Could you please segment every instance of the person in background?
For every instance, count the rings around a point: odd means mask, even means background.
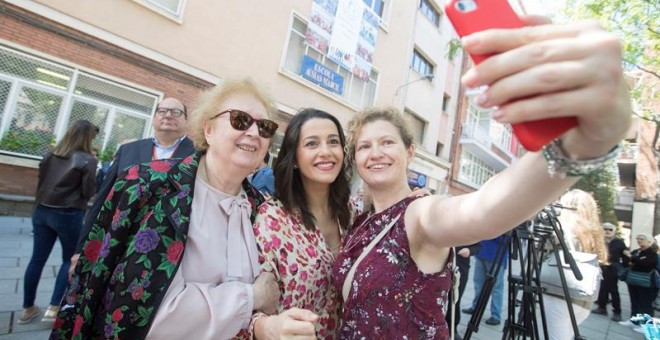
[[[470,257],[480,252],[481,248],[480,242],[478,242],[465,246],[456,246],[456,264],[460,272],[459,293],[457,297],[455,297],[455,319],[452,324],[450,311],[448,311],[445,318],[448,326],[457,328],[460,323],[460,303],[467,284],[470,268]],[[462,338],[456,331],[455,336],[455,340],[461,340]],[[453,290],[451,290],[449,299],[451,301]]]
[[[35,201],[36,205],[32,218],[34,235],[33,252],[25,272],[23,310],[17,322],[21,324],[28,323],[41,313],[39,307],[35,305],[36,293],[43,269],[57,239],[59,239],[62,250],[62,263],[56,278],[54,290],[51,296],[50,305],[41,321],[48,322],[54,321],[68,281],[68,270],[82,224],[84,211],[96,188],[95,177],[98,160],[93,156],[92,142],[100,130],[87,120],[78,120],[71,125],[62,139],[52,151],[44,156],[39,166],[39,176]]]
[[[275,173],[275,199],[261,205],[254,227],[263,270],[275,274],[279,285],[281,297],[277,315],[257,317],[254,329],[257,339],[270,339],[302,334],[295,330],[297,318],[306,317],[316,320],[316,328],[307,328],[308,335],[316,339],[335,339],[341,305],[339,296],[331,281],[332,267],[340,246],[341,238],[351,221],[349,171],[344,163],[344,148],[346,141],[339,121],[329,113],[309,107],[297,113],[288,124],[274,169]]]
[[[264,158],[260,165],[259,169],[252,175],[250,180],[251,184],[265,196],[270,197],[274,195],[275,189],[273,170],[269,165],[270,155],[267,153]]]
[[[547,146],[542,152],[528,152],[511,166],[493,177],[474,192],[452,197],[436,195],[411,198],[406,169],[415,154],[414,137],[402,113],[395,109],[369,109],[354,116],[349,124],[348,157],[369,189],[374,209],[357,217],[345,237],[333,271],[333,283],[342,294],[344,302],[338,338],[343,339],[448,339],[449,335],[445,317],[452,274],[452,247],[495,237],[518,225],[553,201],[578,180],[616,156],[619,143],[629,128],[632,114],[629,95],[621,69],[621,43],[595,23],[529,26],[522,29],[487,30],[463,38],[462,45],[469,54],[492,55],[463,76],[463,83],[468,87],[490,86],[475,100],[483,107],[497,107],[490,116],[501,124],[564,116],[575,116],[578,125]],[[537,17],[522,17],[528,25],[544,23]]]
[[[656,250],[654,246],[654,239],[650,234],[642,233],[636,236],[636,240],[639,247],[631,252],[626,250],[624,254],[630,257],[629,270],[632,271],[648,273],[654,270],[657,264],[658,258]],[[627,283],[631,305],[631,317],[640,314],[647,314],[653,317],[654,313],[652,305],[656,295],[656,289],[652,284],[648,287]],[[626,326],[634,326],[629,320],[620,322],[620,324]],[[640,327],[635,329],[639,332],[643,332]]]
[[[159,159],[180,158],[186,157],[195,151],[192,141],[186,136],[188,125],[187,107],[179,100],[174,98],[165,98],[157,106],[152,120],[154,137],[139,140],[120,146],[115,155],[110,169],[105,172],[102,185],[98,188],[96,198],[92,206],[87,212],[74,255],[71,260],[72,265],[69,275],[71,276],[82,250],[83,243],[96,219],[110,192],[116,180],[123,171],[130,166],[148,162]]]
[[[582,252],[596,254],[600,264],[606,263],[608,258],[603,229],[600,222],[598,206],[592,195],[581,190],[575,189],[563,195],[560,200],[560,205],[569,209],[562,209],[558,218],[564,232],[565,240],[569,248]],[[573,339],[574,333],[564,296],[551,295],[547,293],[543,296],[550,340],[558,340]],[[593,301],[573,298],[571,301],[577,324],[581,324],[590,314],[592,307]]]
[[[606,221],[602,226],[605,236],[605,240],[608,250],[608,261],[601,265],[602,274],[602,278],[597,301],[598,307],[592,311],[594,314],[607,315],[606,306],[611,295],[612,309],[612,321],[622,321],[620,297],[618,290],[618,274],[627,264],[627,258],[623,253],[628,249],[622,239],[616,237],[616,226]]]
[[[490,297],[491,316],[484,322],[489,325],[499,325],[501,322],[501,317],[504,288],[504,277],[508,263],[509,257],[508,246],[504,243],[509,241],[509,236],[501,235],[495,238],[480,241],[480,250],[475,257],[475,265],[473,281],[475,295],[470,308],[463,309],[462,312],[468,314],[472,314],[477,306],[482,289],[487,278],[491,270],[496,264],[496,254],[499,247],[503,247],[504,255],[502,259],[502,263],[496,277],[494,278],[495,282]]]
[[[203,93],[191,118],[191,134],[198,152],[182,160],[159,160],[130,167],[119,176],[95,223],[85,239],[82,253],[52,332],[51,339],[89,338],[150,339],[224,339],[246,335],[253,311],[274,312],[280,294],[272,274],[260,274],[257,249],[252,227],[262,195],[245,180],[263,158],[278,127],[276,123],[267,118],[275,112],[274,101],[251,79],[224,79],[222,83]]]

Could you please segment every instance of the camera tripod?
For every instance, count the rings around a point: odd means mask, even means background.
[[[553,206],[542,210],[533,221],[523,223],[507,233],[504,241],[499,245],[492,265],[488,273],[474,311],[468,323],[466,332],[463,338],[469,340],[474,332],[478,332],[482,317],[507,251],[512,262],[509,266],[508,273],[507,317],[504,324],[502,339],[541,339],[539,331],[542,330],[544,340],[549,338],[544,305],[543,294],[545,290],[540,283],[540,272],[542,260],[546,255],[546,245],[553,247],[550,251],[556,257],[557,263],[561,263],[560,259],[559,250],[563,250],[565,262],[569,264],[576,278],[581,280],[582,276],[564,241],[563,231],[557,219],[557,213]],[[565,274],[562,266],[557,266],[572,326],[576,340],[585,340],[586,338],[580,335],[566,282]],[[520,269],[519,273],[514,273],[513,264],[514,259],[520,262]],[[517,303],[518,292],[522,292],[520,307],[517,311]],[[552,242],[553,235],[557,235],[558,242]],[[540,317],[540,326],[537,317],[537,310]]]

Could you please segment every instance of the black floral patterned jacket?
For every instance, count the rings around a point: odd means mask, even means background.
[[[145,338],[161,302],[179,266],[185,248],[192,204],[195,178],[201,154],[197,153],[182,160],[161,160],[131,167],[118,177],[86,239],[74,276],[61,304],[60,311],[51,334],[50,339],[140,339]],[[264,197],[245,180],[243,185],[252,206],[252,222]]]

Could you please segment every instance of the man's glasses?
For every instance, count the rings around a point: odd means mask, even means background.
[[[243,111],[234,109],[231,109],[220,112],[210,119],[212,120],[228,112],[230,116],[230,125],[235,129],[241,131],[246,131],[255,122],[257,126],[259,135],[264,138],[271,138],[276,133],[278,126],[276,122],[266,119],[255,119],[249,114]]]
[[[174,108],[158,108],[156,111],[157,114],[163,117],[165,117],[166,116],[169,111],[173,117],[180,117],[180,116],[185,114],[185,112],[183,110]]]
[[[614,231],[614,229],[606,228],[604,228],[604,231]]]

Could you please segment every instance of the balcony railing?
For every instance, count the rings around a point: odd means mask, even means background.
[[[615,197],[615,206],[624,207],[632,207],[632,206],[634,202],[635,194],[635,190],[625,189],[617,192],[617,194]]]
[[[622,150],[619,155],[617,159],[620,161],[631,162],[636,162],[638,158],[639,150],[639,144],[637,143],[625,143]]]

